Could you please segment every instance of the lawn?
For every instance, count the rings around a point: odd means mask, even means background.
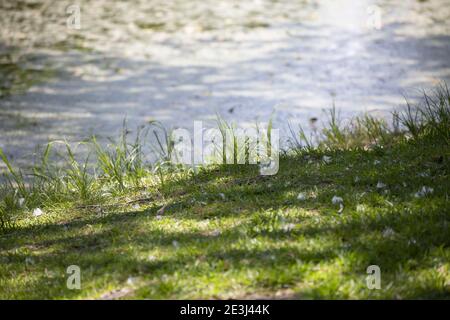
[[[218,165],[203,167],[196,171],[184,169],[168,171],[159,175],[151,172],[140,173],[138,187],[103,173],[84,184],[73,178],[87,176],[81,164],[73,165],[61,181],[72,181],[64,192],[61,185],[41,183],[41,192],[16,182],[16,189],[11,183],[3,192],[3,221],[7,221],[6,214],[16,210],[20,217],[0,234],[0,299],[133,299],[137,298],[176,299],[278,298],[283,299],[450,299],[450,218],[449,187],[450,157],[448,121],[441,118],[432,131],[426,124],[409,129],[409,133],[398,134],[386,143],[363,147],[337,147],[297,148],[283,154],[280,159],[279,172],[273,176],[260,176],[257,165]],[[81,269],[81,290],[67,288],[67,268],[73,264]],[[378,265],[381,272],[381,289],[369,289],[367,285],[367,267]],[[28,192],[25,203],[16,204],[12,199],[20,192]]]

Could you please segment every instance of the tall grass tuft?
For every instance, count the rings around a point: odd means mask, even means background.
[[[15,221],[17,217],[21,207],[20,203],[20,199],[15,192],[3,185],[0,190],[0,231],[12,229],[15,225]]]
[[[28,193],[24,177],[21,171],[16,171],[1,148],[0,149],[0,157],[6,166],[7,168],[7,172],[3,174],[4,181],[0,189],[0,231],[7,230],[14,227],[17,216],[21,206],[21,202],[24,203]]]
[[[339,115],[334,108],[325,111],[326,120],[321,130],[313,131],[308,137],[303,127],[300,124],[297,132],[289,125],[291,135],[290,144],[292,149],[297,152],[331,151],[338,150],[366,149],[381,145],[385,146],[393,142],[395,138],[394,131],[388,126],[384,120],[371,116],[367,114],[349,119],[347,123],[343,125]]]
[[[128,136],[129,132],[124,122],[122,133],[118,142],[116,143],[112,141],[104,148],[97,140],[94,136],[91,141],[97,157],[98,168],[101,173],[101,179],[109,182],[116,186],[119,191],[124,191],[128,186],[139,187],[141,178],[145,175],[141,137],[141,131],[139,130],[133,143],[128,143]]]
[[[163,162],[171,161],[172,159],[174,148],[175,143],[172,138],[171,132],[166,129],[159,121],[152,120],[148,124],[148,130],[151,130],[155,139],[156,143],[149,145],[154,154],[156,154],[159,160]]]
[[[27,191],[24,177],[21,171],[16,171],[12,166],[9,160],[1,148],[0,149],[0,157],[6,166],[9,174],[5,175],[5,179],[7,183],[12,189],[16,189],[19,194],[23,197],[27,197]]]
[[[231,163],[235,164],[242,163],[258,163],[271,156],[273,140],[272,134],[273,126],[272,116],[268,121],[266,128],[261,128],[260,124],[256,122],[254,130],[246,131],[247,130],[237,128],[234,123],[230,123],[225,120],[218,114],[216,116],[217,125],[221,136],[221,146],[216,145],[217,153],[221,155],[223,159],[214,159],[216,163]],[[254,134],[256,136],[249,136]],[[218,150],[220,148],[223,150]]]
[[[388,125],[385,120],[374,117],[367,114],[352,118],[343,126],[339,115],[334,107],[326,112],[327,119],[321,130],[312,132],[309,137],[301,125],[296,132],[289,123],[291,149],[297,152],[312,152],[316,150],[333,150],[368,149],[383,146],[387,146],[409,136],[416,140],[424,139],[430,142],[442,142],[450,145],[450,91],[446,83],[441,84],[429,94],[424,92],[422,101],[414,106],[407,102],[405,110],[393,112],[392,125]]]
[[[67,151],[68,157],[68,166],[65,171],[64,180],[66,183],[69,192],[71,192],[78,196],[80,200],[84,203],[89,203],[97,198],[98,192],[96,186],[96,176],[88,172],[89,154],[86,158],[85,161],[80,163],[76,160],[75,155],[68,143],[65,143]]]
[[[414,106],[407,102],[407,108],[403,111],[398,113],[397,116],[399,123],[406,129],[413,139],[417,140],[422,138],[425,139],[438,139],[447,144],[450,144],[450,92],[446,83],[442,83],[429,94],[424,92],[422,102]]]

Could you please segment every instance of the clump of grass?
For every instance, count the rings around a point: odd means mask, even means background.
[[[88,171],[89,156],[84,162],[78,162],[75,158],[74,152],[68,143],[64,141],[56,141],[48,143],[40,157],[32,167],[29,174],[25,174],[21,171],[14,168],[12,164],[0,148],[0,157],[5,164],[8,171],[3,174],[3,179],[0,191],[0,225],[2,230],[6,230],[12,228],[15,224],[15,220],[20,217],[22,213],[30,209],[37,208],[48,205],[54,205],[66,201],[76,201],[80,200],[83,203],[91,202],[97,200],[99,186],[96,176]],[[57,143],[64,145],[67,154],[65,164],[60,167],[53,163],[50,159],[52,151],[52,146]]]
[[[139,179],[141,178],[143,169],[142,164],[141,146],[139,143],[138,137],[134,144],[129,144],[127,141],[127,133],[125,129],[119,143],[111,143],[107,148],[100,145],[95,137],[92,140],[98,160],[98,167],[101,172],[101,179],[114,184],[118,187],[119,191],[123,191],[128,186],[127,182],[132,181],[135,185],[139,185]]]
[[[246,130],[238,128],[234,123],[229,123],[218,114],[217,115],[217,123],[221,138],[220,143],[215,142],[216,149],[216,159],[212,162],[217,163],[242,164],[256,164],[262,162],[271,156],[273,140],[272,134],[273,128],[273,123],[272,118],[269,119],[266,128],[261,128],[259,123],[256,123],[254,130],[250,129]],[[219,156],[222,159],[217,159]]]
[[[15,221],[20,210],[19,198],[15,193],[8,189],[4,186],[0,189],[0,193],[2,196],[0,203],[0,231],[8,230],[12,229],[15,225]]]
[[[421,138],[434,139],[440,139],[449,145],[450,141],[450,92],[446,83],[442,83],[429,94],[428,95],[425,91],[423,101],[417,105],[412,105],[407,102],[407,108],[396,116],[400,124],[405,128],[406,128],[411,137],[417,140]]]
[[[86,203],[97,198],[98,191],[96,183],[96,176],[90,173],[88,169],[89,160],[89,156],[86,157],[85,161],[80,163],[75,159],[75,155],[72,150],[69,144],[65,143],[66,147],[68,156],[68,160],[69,164],[65,171],[64,179],[67,188],[69,192],[72,192],[79,197],[79,199]]]
[[[0,157],[7,167],[9,173],[10,174],[5,176],[6,184],[10,186],[13,189],[17,190],[17,191],[21,196],[25,197],[27,194],[27,189],[25,184],[23,175],[21,171],[17,171],[15,170],[10,162],[1,148],[0,149]]]
[[[156,143],[150,145],[151,150],[157,155],[158,159],[157,161],[168,162],[173,160],[173,154],[175,141],[173,141],[172,136],[172,132],[169,131],[158,121],[153,120],[149,122],[148,130],[151,130],[155,139]]]
[[[379,146],[386,146],[393,143],[397,138],[397,125],[390,126],[386,124],[386,121],[367,114],[349,119],[344,126],[334,106],[332,109],[325,111],[327,119],[321,130],[316,130],[307,135],[303,127],[299,125],[297,132],[289,125],[291,135],[290,144],[293,150],[299,152],[334,151],[341,150],[368,149]]]
[[[385,120],[367,114],[352,118],[344,126],[335,107],[326,111],[327,119],[321,130],[312,132],[308,137],[303,127],[299,126],[298,130],[294,130],[290,124],[289,128],[291,133],[291,148],[298,152],[306,152],[361,149],[368,149],[388,146],[405,138],[412,138],[416,140],[427,140],[432,141],[438,139],[450,144],[450,92],[446,83],[440,85],[429,94],[424,92],[422,101],[414,106],[407,102],[406,110],[393,112],[392,122],[389,126]]]
[[[102,203],[105,197],[113,198],[142,188],[143,181],[153,181],[158,183],[163,190],[167,181],[175,181],[179,178],[193,173],[183,166],[175,164],[170,161],[173,154],[173,142],[169,133],[160,123],[152,122],[146,127],[138,128],[136,136],[130,143],[129,132],[124,121],[122,133],[117,141],[110,140],[108,144],[104,145],[98,141],[95,136],[79,144],[74,148],[67,141],[55,141],[48,143],[40,156],[33,165],[29,173],[25,174],[20,170],[15,169],[4,152],[0,148],[0,159],[5,163],[7,171],[4,175],[1,185],[0,194],[0,230],[7,230],[15,226],[15,221],[34,208],[43,208],[65,202],[83,206],[98,203]],[[151,150],[159,159],[152,164],[145,162],[144,153],[145,139],[151,129],[156,140],[155,144],[151,146]],[[53,151],[55,144],[63,145],[62,161],[56,161],[57,154]],[[77,153],[77,146],[83,146],[89,151],[87,155],[82,161]]]

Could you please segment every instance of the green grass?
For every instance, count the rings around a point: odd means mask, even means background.
[[[371,122],[372,130],[367,123],[353,128],[327,127],[321,134],[326,136],[319,145],[304,147],[301,136],[296,140],[299,145],[280,157],[279,173],[273,176],[261,176],[257,165],[217,165],[193,170],[161,164],[147,170],[133,164],[139,151],[123,144],[108,149],[112,154],[99,161],[121,158],[119,163],[93,172],[84,169],[83,163],[71,165],[75,177],[54,178],[53,184],[49,172],[55,172],[44,156],[39,168],[44,181],[54,188],[51,196],[44,197],[45,182],[22,183],[21,173],[11,167],[13,174],[3,192],[0,213],[15,212],[11,225],[0,237],[0,298],[58,299],[85,298],[150,298],[155,299],[218,298],[415,299],[450,299],[450,211],[449,194],[450,150],[444,123],[449,104],[441,107],[441,118],[435,128],[424,112],[416,136],[409,130],[398,132],[373,119],[357,120],[353,123]],[[366,269],[370,264],[381,267],[381,290],[371,290],[366,287]],[[81,269],[81,290],[68,290],[66,268],[77,264]],[[343,211],[331,201],[335,195],[343,198]],[[45,212],[35,218],[31,213],[37,206]],[[406,114],[398,114],[397,121],[405,126]],[[136,172],[140,172],[138,183],[133,183]],[[25,197],[25,204],[18,204],[18,197]],[[69,186],[79,180],[80,189]],[[86,184],[93,189],[83,193]]]

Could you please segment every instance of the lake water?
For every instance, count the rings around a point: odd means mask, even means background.
[[[66,138],[73,143],[94,134],[102,137],[115,136],[122,126],[125,116],[131,129],[154,118],[169,127],[181,126],[191,128],[194,120],[208,121],[212,127],[217,113],[241,126],[253,126],[257,121],[264,122],[273,117],[275,127],[286,130],[288,122],[307,126],[310,117],[323,118],[322,110],[336,106],[344,118],[365,111],[384,116],[394,109],[404,105],[404,94],[412,101],[420,97],[420,91],[450,80],[450,0],[412,1],[331,0],[327,1],[220,1],[216,0],[99,1],[92,4],[79,0],[81,12],[81,30],[68,28],[66,24],[68,2],[58,1],[49,7],[44,0],[32,2],[39,4],[2,10],[1,16],[6,23],[0,34],[2,49],[14,48],[23,57],[32,57],[26,65],[56,70],[52,78],[29,88],[24,94],[14,94],[0,99],[0,146],[20,163],[27,161],[37,145],[56,139]]]

